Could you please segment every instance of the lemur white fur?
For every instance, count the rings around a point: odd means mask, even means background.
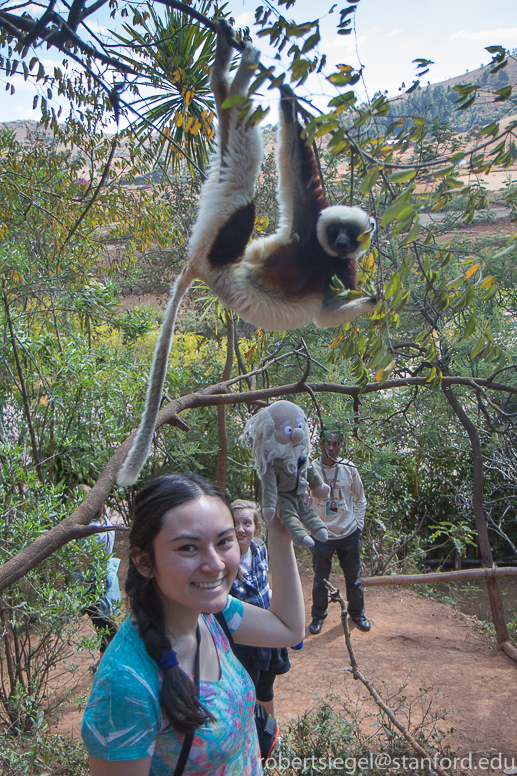
[[[216,56],[211,78],[219,119],[217,151],[212,160],[208,176],[202,188],[196,221],[190,241],[188,264],[174,285],[154,354],[143,416],[128,456],[117,478],[118,485],[127,486],[135,482],[149,454],[161,398],[178,307],[194,279],[203,280],[223,302],[250,323],[267,330],[283,330],[297,328],[313,322],[322,327],[335,326],[374,310],[375,300],[364,298],[345,303],[332,297],[331,291],[323,293],[312,285],[298,296],[282,293],[280,281],[268,283],[269,271],[264,263],[281,251],[291,251],[300,238],[294,226],[303,220],[304,183],[301,170],[299,127],[296,121],[288,122],[281,110],[278,158],[278,197],[280,213],[279,227],[273,235],[255,240],[246,246],[252,230],[252,221],[248,235],[243,228],[236,239],[244,238],[242,253],[225,264],[223,259],[215,266],[213,255],[217,240],[229,234],[223,230],[230,220],[245,211],[248,219],[263,155],[261,133],[257,126],[247,127],[245,120],[239,122],[239,107],[221,110],[227,96],[246,95],[260,53],[249,45],[244,48],[236,75],[230,84],[228,78],[231,49],[228,40],[229,28],[221,23],[218,35]],[[315,232],[328,257],[340,257],[329,244],[326,233],[329,223],[342,223],[344,228],[352,224],[356,232],[372,232],[375,223],[359,208],[335,206],[322,210]],[[367,249],[361,244],[345,258],[353,260]],[[293,277],[299,267],[293,267]]]

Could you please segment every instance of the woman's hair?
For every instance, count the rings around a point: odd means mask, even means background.
[[[133,522],[129,537],[130,549],[136,547],[148,555],[151,570],[154,564],[154,539],[161,530],[164,516],[170,509],[204,496],[215,497],[226,503],[225,499],[215,487],[200,476],[174,474],[159,477],[141,490],[136,496],[133,509]],[[166,634],[163,610],[154,579],[141,575],[130,555],[126,587],[126,591],[142,639],[149,655],[157,664],[166,651],[171,650],[171,643]],[[163,682],[160,695],[160,703],[171,724],[177,732],[188,735],[212,718],[199,701],[195,685],[190,678],[178,665],[163,670]]]
[[[237,499],[231,503],[232,517],[236,509],[248,509],[252,511],[255,528],[255,534],[259,536],[262,529],[262,515],[260,505],[253,501],[249,500]]]

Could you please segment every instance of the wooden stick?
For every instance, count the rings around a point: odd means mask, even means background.
[[[494,566],[487,568],[469,569],[447,572],[443,572],[408,575],[392,575],[361,578],[363,587],[398,585],[412,585],[436,583],[455,581],[492,578],[497,577],[517,577],[517,567],[499,567]]]
[[[347,606],[346,602],[338,589],[331,585],[327,580],[323,580],[330,594],[330,600],[335,603],[339,603],[341,607],[341,621],[345,637],[346,644],[350,659],[354,679],[362,682],[379,707],[383,710],[394,725],[402,734],[415,751],[422,757],[431,762],[433,759],[429,754],[414,738],[405,727],[397,718],[394,712],[386,705],[373,686],[359,670],[353,649],[350,633],[347,620]],[[449,776],[443,769],[435,763],[435,770],[429,768],[429,772],[434,776]]]

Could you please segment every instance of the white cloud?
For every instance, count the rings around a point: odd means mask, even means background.
[[[389,33],[386,34],[385,37],[392,37],[400,34],[404,31],[401,30],[403,29],[398,28],[394,29]]]
[[[334,35],[322,39],[319,45],[319,49],[323,52],[327,53],[329,49],[338,49],[342,52],[349,54],[353,52],[355,55],[356,49],[356,40],[350,36],[345,37],[345,36]],[[357,46],[359,47],[367,41],[367,35],[357,36]]]
[[[235,27],[238,28],[247,27],[245,26],[251,27],[254,20],[254,13],[250,12],[244,12],[235,17]]]
[[[509,28],[500,28],[502,27],[492,30],[482,30],[474,32],[468,32],[464,30],[455,33],[449,37],[449,41],[459,39],[484,42],[490,41],[490,43],[495,44],[502,39],[514,39],[517,43],[517,27]]]

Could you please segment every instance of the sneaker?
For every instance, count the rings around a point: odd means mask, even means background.
[[[316,635],[320,633],[322,629],[323,623],[323,619],[321,619],[314,617],[311,622],[309,626],[309,630],[311,634]]]
[[[351,617],[352,620],[357,626],[361,631],[366,632],[370,631],[371,627],[371,622],[363,615],[356,617]]]

